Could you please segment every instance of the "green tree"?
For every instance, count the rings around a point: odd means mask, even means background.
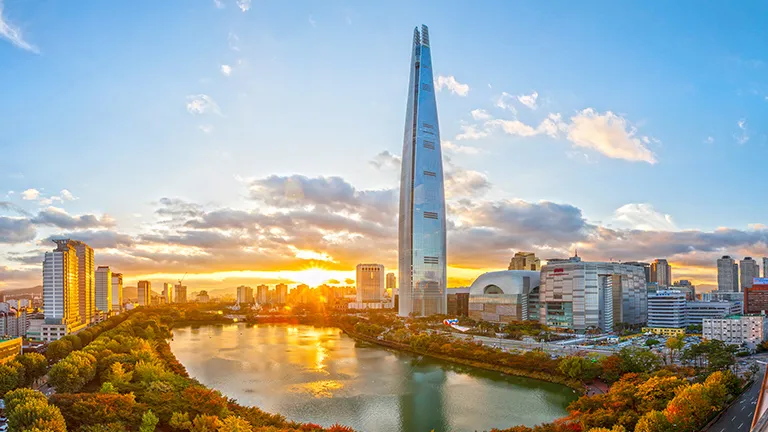
[[[189,414],[185,412],[184,413],[178,412],[174,412],[169,422],[169,426],[174,429],[179,430],[190,430],[192,427],[192,423],[189,418]]]
[[[675,337],[669,337],[665,345],[670,351],[670,361],[674,363],[676,356],[677,352],[683,349],[685,345],[684,338],[682,335]]]
[[[53,362],[57,362],[61,360],[71,353],[73,350],[72,341],[64,339],[60,339],[50,343],[46,351],[46,356],[49,361]]]
[[[646,346],[650,348],[651,348],[656,345],[660,344],[660,341],[656,339],[650,338],[645,343]]]
[[[210,415],[204,415],[200,414],[202,415],[197,415],[192,423],[191,432],[217,432],[222,424],[218,416]]]
[[[635,432],[676,432],[676,430],[666,417],[663,412],[654,410],[646,413],[639,420],[635,428]]]
[[[141,424],[139,428],[139,432],[154,432],[159,421],[158,417],[153,414],[150,409],[143,414]]]
[[[42,354],[32,352],[21,355],[16,359],[24,366],[25,376],[25,381],[26,385],[31,385],[38,379],[42,377],[46,374],[48,365],[47,359]]]
[[[118,393],[118,392],[115,387],[111,382],[104,382],[101,387],[99,391],[100,393],[109,394],[114,394]]]
[[[66,432],[66,424],[60,411],[57,407],[50,405],[45,401],[37,399],[33,399],[28,401],[22,402],[17,405],[7,413],[9,430],[16,431],[25,431],[38,430],[46,432]]]
[[[222,422],[222,426],[217,430],[220,432],[252,432],[252,428],[250,424],[245,420],[239,417],[235,416],[230,416],[225,418]]]
[[[661,359],[654,353],[645,348],[633,347],[625,347],[620,350],[618,354],[622,364],[623,372],[646,373],[653,372],[661,367]]]
[[[0,365],[0,397],[2,397],[8,392],[24,384],[24,377],[25,375],[23,366],[19,363],[15,361],[11,361]]]
[[[577,356],[570,356],[561,360],[559,366],[559,370],[568,377],[585,381],[593,380],[599,373],[599,367],[597,364],[586,358]]]

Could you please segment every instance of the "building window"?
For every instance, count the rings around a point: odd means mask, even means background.
[[[425,140],[423,143],[424,147],[428,149],[434,150],[435,148],[434,142]]]
[[[432,88],[429,84],[423,83],[421,86],[422,91],[426,91],[429,92],[433,89]]]
[[[424,213],[424,217],[430,219],[438,219],[438,214],[435,212],[429,212],[425,211]]]
[[[439,258],[437,257],[425,256],[424,259],[424,263],[427,264],[439,264]]]
[[[431,171],[426,171],[426,169],[423,173],[425,176],[436,177],[436,173]]]
[[[423,124],[422,122],[422,127],[424,127],[426,129],[434,129],[434,125],[424,122]]]

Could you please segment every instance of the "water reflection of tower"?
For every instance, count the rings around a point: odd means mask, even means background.
[[[444,399],[443,392],[448,391],[446,387],[447,378],[446,371],[437,365],[425,363],[422,357],[411,359],[410,366],[410,371],[403,376],[407,379],[407,389],[400,397],[400,431],[432,431],[439,432],[449,430],[444,409]]]

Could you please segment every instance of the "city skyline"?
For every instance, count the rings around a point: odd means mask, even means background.
[[[242,9],[233,1],[167,2],[152,9],[134,10],[129,3],[65,10],[61,4],[38,5],[6,0],[0,13],[0,66],[0,79],[11,84],[0,103],[0,176],[0,289],[40,286],[40,265],[53,237],[84,241],[96,250],[95,263],[125,274],[125,286],[136,286],[138,280],[177,281],[185,272],[191,290],[280,283],[316,285],[353,278],[357,262],[378,262],[388,270],[397,269],[397,201],[406,64],[412,24],[401,16],[427,16],[440,54],[434,67],[436,98],[441,113],[448,213],[448,286],[466,285],[484,271],[505,269],[516,251],[532,251],[542,258],[571,256],[576,248],[586,260],[669,260],[674,280],[688,279],[704,291],[716,287],[718,257],[768,256],[763,206],[713,176],[757,183],[767,135],[759,123],[767,107],[766,61],[759,42],[766,33],[757,20],[763,5],[736,11],[717,5],[692,17],[680,6],[657,12],[632,3],[617,7],[569,5],[543,14],[526,5],[490,1],[482,11],[467,5],[393,3],[387,6],[344,3],[328,7],[299,1],[293,8],[258,4]],[[722,15],[741,20],[744,31],[729,32],[714,25]],[[138,26],[147,31],[138,40],[123,37],[121,31]],[[97,68],[89,59],[95,46],[106,56]],[[173,53],[182,37],[193,49]],[[649,20],[659,27],[652,35],[642,30]],[[81,177],[68,175],[77,166],[89,167]],[[588,48],[591,53],[582,59],[572,54]],[[357,51],[355,62],[348,62],[348,51]],[[518,17],[513,27],[503,19]]]

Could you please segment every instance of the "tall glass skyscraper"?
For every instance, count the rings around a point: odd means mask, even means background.
[[[422,316],[447,313],[446,268],[446,228],[443,168],[428,29],[424,26],[414,29],[407,108],[402,156],[399,222],[399,316],[415,315]]]

